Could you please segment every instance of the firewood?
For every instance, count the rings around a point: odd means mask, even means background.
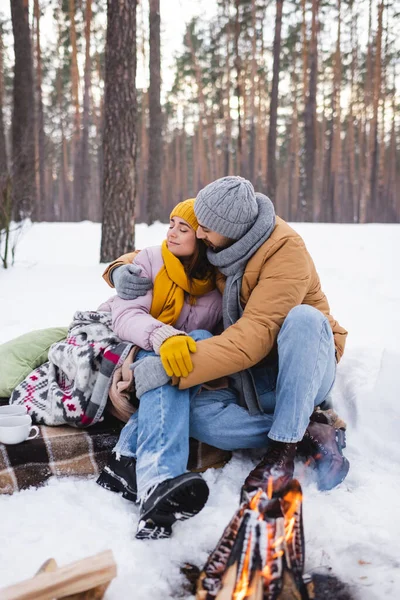
[[[216,596],[216,600],[230,600],[232,599],[235,586],[236,582],[237,572],[237,563],[230,565],[225,572],[222,578],[222,582],[221,589]]]
[[[110,582],[97,586],[89,590],[76,594],[65,596],[64,595],[63,600],[102,600],[108,587]]]
[[[37,576],[39,573],[48,572],[53,572],[57,570],[58,566],[54,558],[50,558],[40,567],[36,574]]]
[[[303,579],[304,561],[304,541],[302,515],[302,497],[301,486],[297,480],[291,480],[278,496],[272,498],[260,489],[248,504],[244,504],[236,511],[214,550],[209,557],[198,580],[196,600],[227,600],[234,597],[245,597],[252,600],[300,600],[308,596]]]
[[[278,600],[301,600],[301,595],[292,573],[288,570],[284,568],[283,576],[283,580],[282,589],[279,595]]]
[[[43,571],[30,579],[0,590],[0,596],[2,600],[50,600],[78,594],[109,583],[116,576],[117,570],[112,551],[108,550],[91,557],[80,560],[53,571]],[[90,596],[93,600],[102,596]]]

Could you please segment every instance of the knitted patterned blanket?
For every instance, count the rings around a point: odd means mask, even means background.
[[[77,311],[69,328],[67,339],[52,345],[49,351],[48,361],[30,373],[23,382],[16,387],[10,399],[10,404],[24,404],[34,423],[54,426],[67,424],[76,427],[87,427],[98,422],[102,415],[107,402],[109,389],[114,371],[122,364],[133,344],[122,342],[111,330],[111,314],[107,312],[93,311]]]

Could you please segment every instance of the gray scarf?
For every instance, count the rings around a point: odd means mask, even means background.
[[[243,274],[247,263],[264,242],[269,238],[275,226],[275,214],[274,207],[270,199],[261,193],[255,193],[258,206],[258,215],[256,221],[246,234],[229,247],[216,253],[209,248],[207,252],[208,261],[220,270],[227,278],[223,298],[223,319],[224,329],[235,323],[243,313],[240,301],[240,294]],[[251,415],[261,411],[251,371],[247,370],[233,375],[234,386],[239,393],[242,401],[247,407]]]

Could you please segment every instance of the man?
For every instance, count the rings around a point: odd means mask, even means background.
[[[255,193],[251,183],[240,177],[224,177],[208,185],[197,194],[195,211],[199,226],[196,235],[208,245],[207,258],[221,273],[218,284],[223,295],[223,334],[196,342],[195,352],[184,335],[176,348],[161,345],[160,358],[169,377],[175,376],[180,390],[195,390],[190,399],[190,435],[199,440],[223,449],[268,447],[263,459],[249,475],[244,483],[242,497],[247,500],[261,486],[265,491],[271,476],[275,493],[293,476],[295,452],[306,446],[316,465],[319,489],[330,489],[344,480],[350,465],[342,453],[345,438],[329,424],[313,420],[313,410],[325,400],[335,380],[336,365],[343,353],[347,332],[332,317],[313,262],[301,237],[284,221],[276,216],[271,201],[264,195]],[[127,254],[111,264],[104,275],[110,285],[114,284],[119,295],[128,298],[146,293],[149,282],[140,278],[132,264],[132,255]],[[200,390],[195,386],[229,375],[229,389],[214,391]],[[166,383],[161,377],[157,385]]]

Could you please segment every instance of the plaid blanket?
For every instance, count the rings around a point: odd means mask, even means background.
[[[11,494],[20,490],[43,485],[51,477],[78,476],[88,478],[96,477],[108,460],[109,453],[116,443],[124,423],[106,413],[105,420],[85,430],[65,426],[57,427],[39,426],[40,434],[36,439],[15,445],[6,445],[0,444],[0,494]],[[188,469],[195,471],[203,471],[211,467],[220,467],[230,460],[231,453],[214,448],[191,438]]]
[[[68,426],[56,427],[40,426],[40,434],[36,439],[13,445],[6,445],[0,444],[0,494],[11,494],[17,491],[31,487],[38,487],[44,484],[49,477],[77,476],[96,477],[106,463],[109,453],[117,442],[123,423],[108,415],[105,420],[86,430],[74,428]]]
[[[109,390],[114,372],[124,361],[132,347],[130,343],[123,342],[111,331],[111,314],[107,312],[91,311],[77,311],[69,328],[67,339],[52,345],[49,351],[48,361],[33,371],[15,388],[10,399],[10,404],[24,404],[34,423],[49,425],[70,425],[76,427],[87,427],[98,422],[102,415],[107,402]]]

